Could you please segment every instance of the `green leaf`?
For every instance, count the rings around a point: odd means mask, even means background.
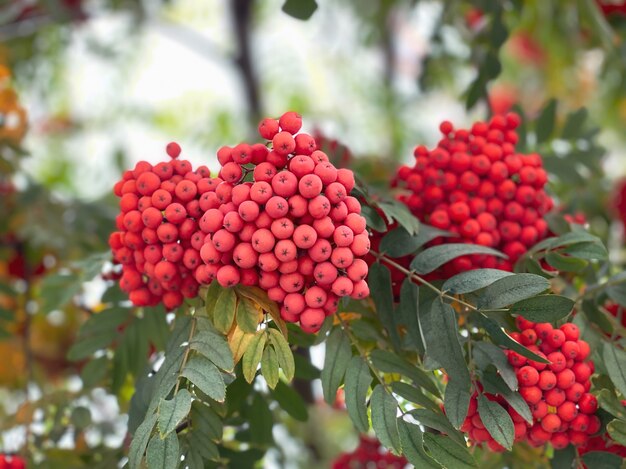
[[[481,254],[491,255],[504,258],[507,256],[496,250],[484,246],[461,243],[450,243],[431,247],[423,251],[416,256],[411,263],[411,269],[415,270],[418,274],[426,274],[435,270],[444,264],[458,257],[466,255]]]
[[[518,381],[515,371],[512,366],[508,361],[507,356],[501,348],[488,342],[481,341],[474,343],[472,351],[474,360],[480,369],[485,370],[489,364],[494,365],[499,372],[506,385],[512,390],[516,390],[518,386]]]
[[[384,219],[380,215],[374,208],[367,205],[363,205],[361,210],[361,214],[366,220],[367,226],[373,230],[378,232],[383,233],[387,231],[387,226]]]
[[[89,409],[82,406],[78,406],[73,409],[70,418],[71,423],[79,430],[83,430],[87,427],[92,423],[91,413]]]
[[[462,433],[457,430],[452,426],[447,418],[442,413],[423,408],[424,409],[414,409],[409,412],[413,418],[418,421],[421,425],[440,431],[440,432],[449,436],[460,444],[465,444],[465,439]]]
[[[384,350],[379,349],[371,351],[370,359],[376,368],[385,373],[398,373],[409,378],[415,383],[419,385],[428,391],[435,395],[439,395],[439,391],[435,384],[429,375],[419,368],[403,359],[403,358],[391,352]]]
[[[608,423],[607,427],[607,431],[612,439],[616,442],[621,445],[626,445],[626,422],[621,420],[617,420],[615,419]]]
[[[528,405],[517,391],[512,391],[504,381],[501,375],[491,369],[489,369],[482,374],[481,382],[484,387],[484,391],[490,393],[499,395],[505,399],[517,413],[525,419],[529,423],[533,423],[533,417]]]
[[[384,387],[379,384],[374,388],[370,402],[371,410],[372,426],[377,437],[384,446],[394,451],[398,454],[400,453],[400,441],[396,416],[397,412],[397,403],[394,397],[386,391]]]
[[[130,469],[140,469],[142,461],[152,433],[158,417],[156,414],[152,414],[141,423],[135,432],[129,448],[129,465]]]
[[[526,274],[524,273],[506,277],[496,281],[486,288],[478,299],[478,308],[485,310],[502,308],[522,300],[536,295],[549,289],[550,285],[549,281],[543,277],[533,274]]]
[[[607,289],[606,287],[606,292],[609,297],[620,305],[626,308],[626,283],[618,283],[620,284],[610,285]]]
[[[420,223],[418,219],[412,215],[407,206],[397,201],[390,202],[382,202],[377,205],[382,210],[389,220],[391,225],[393,221],[397,221],[399,225],[403,227],[410,235],[414,235],[418,233],[420,228]]]
[[[621,402],[611,390],[607,389],[602,389],[596,396],[600,407],[615,417],[622,420],[626,420],[626,407],[623,406]]]
[[[541,112],[535,123],[535,131],[538,144],[547,141],[554,129],[556,117],[556,99],[551,99]]]
[[[355,356],[351,358],[345,377],[345,401],[347,410],[350,417],[357,430],[365,434],[369,429],[369,425],[366,400],[368,391],[373,379],[371,375],[370,370],[366,362],[360,356]]]
[[[460,445],[446,436],[427,433],[423,434],[425,443],[433,458],[447,468],[461,469],[476,468],[477,464],[469,452],[466,447]]]
[[[236,320],[238,325],[244,332],[251,333],[255,333],[262,318],[262,314],[252,301],[246,298],[239,298],[236,311]]]
[[[210,440],[217,441],[222,439],[223,429],[223,424],[219,416],[208,406],[196,400],[193,402],[191,412],[191,420],[193,432],[201,435],[203,440]]]
[[[427,355],[447,371],[449,381],[444,398],[444,405],[446,409],[446,413],[452,424],[457,428],[461,426],[466,416],[469,404],[471,383],[468,369],[459,340],[456,314],[450,305],[437,298],[433,302],[430,308],[421,308],[419,320]]]
[[[242,358],[242,369],[244,377],[248,383],[252,383],[256,375],[257,369],[261,361],[267,338],[265,330],[259,330],[252,339]]]
[[[103,380],[107,373],[108,361],[107,357],[103,356],[90,361],[82,368],[80,376],[84,386],[87,388],[94,387]]]
[[[482,421],[490,435],[500,444],[509,450],[511,450],[514,440],[514,424],[508,412],[499,404],[486,398],[483,394],[478,394],[478,412]]]
[[[201,355],[196,355],[189,360],[182,372],[181,375],[190,381],[209,397],[219,402],[223,402],[226,394],[226,387],[221,373],[213,363]]]
[[[323,394],[325,401],[331,405],[335,402],[337,391],[342,382],[352,355],[352,353],[349,339],[339,327],[330,333],[330,335],[326,343],[326,349],[324,362],[324,366],[321,372],[321,378]]]
[[[405,339],[405,348],[412,350],[417,350],[421,357],[424,352],[424,346],[422,340],[418,317],[419,301],[419,287],[407,277],[401,285],[400,296],[400,303],[397,312],[400,316],[402,325],[405,327],[407,333]]]
[[[267,446],[273,444],[272,428],[274,423],[271,411],[266,400],[260,393],[254,393],[251,405],[246,410],[244,417],[247,417],[250,428],[251,442],[261,446]]]
[[[510,272],[496,269],[479,269],[475,270],[467,271],[456,275],[447,280],[442,286],[442,290],[454,294],[463,294],[473,292],[488,286],[497,280],[514,274]]]
[[[412,403],[416,404],[434,411],[440,411],[439,406],[428,397],[419,389],[407,383],[395,381],[391,383],[392,391],[403,398]]]
[[[586,121],[588,113],[586,109],[583,107],[568,114],[561,134],[562,138],[567,140],[574,139],[578,138],[583,128],[584,122]]]
[[[399,350],[401,346],[401,341],[398,333],[395,315],[393,305],[393,296],[390,271],[387,267],[377,262],[371,265],[369,269],[368,282],[371,292],[371,296],[375,304],[376,310],[381,322],[388,332],[392,343],[395,349]]]
[[[279,371],[278,360],[275,349],[272,347],[266,347],[263,352],[263,355],[261,361],[261,370],[262,374],[270,389],[274,389],[279,381]]]
[[[563,249],[563,253],[579,259],[594,260],[606,260],[608,257],[608,252],[606,248],[599,239],[597,242],[584,242],[571,245]]]
[[[218,367],[226,371],[232,371],[234,367],[234,361],[232,353],[225,337],[214,329],[209,320],[198,316],[197,321],[197,331],[190,343],[191,349],[196,351],[203,355],[214,363]]]
[[[237,298],[234,289],[230,288],[224,288],[219,294],[213,313],[213,319],[216,329],[224,334],[228,333],[234,321],[237,301]]]
[[[148,469],[175,469],[179,467],[180,462],[179,445],[177,433],[170,433],[165,439],[161,439],[157,434],[153,436],[148,445],[146,457],[147,461]]]
[[[218,299],[221,293],[225,289],[217,282],[211,282],[207,290],[205,300],[205,310],[207,317],[213,320],[215,308]]]
[[[404,227],[400,226],[388,232],[382,239],[380,245],[380,252],[394,258],[401,257],[413,253],[422,245],[417,235],[411,235]]]
[[[184,388],[179,390],[172,400],[167,400],[161,399],[158,410],[158,426],[161,438],[165,438],[170,433],[175,430],[182,420],[187,417],[191,409],[192,399],[191,394]]]
[[[618,389],[623,396],[626,396],[626,352],[612,345],[611,343],[605,342],[603,348],[603,355],[604,361],[608,374],[616,388]]]
[[[501,328],[499,324],[482,314],[477,316],[480,323],[495,343],[504,347],[512,350],[532,360],[542,363],[550,364],[550,361],[536,354],[519,343],[512,338]]]
[[[294,389],[283,382],[279,381],[276,387],[270,392],[282,409],[286,411],[290,416],[299,421],[304,422],[308,420],[308,410],[302,398]]]
[[[286,0],[282,7],[282,11],[287,14],[297,19],[302,20],[308,20],[314,13],[318,6],[316,0]]]
[[[428,468],[439,469],[443,466],[439,464],[428,455],[424,449],[423,444],[423,435],[419,427],[416,425],[411,424],[399,418],[398,421],[398,425],[400,440],[404,456],[406,457],[409,462],[417,468]]]
[[[549,294],[551,295],[542,295],[517,302],[511,308],[509,314],[518,314],[531,321],[536,322],[554,322],[564,318],[572,312],[574,305],[574,301],[564,296]]]
[[[71,272],[70,274],[52,274],[48,275],[42,280],[40,288],[40,296],[42,300],[41,310],[46,313],[63,308],[66,304],[70,302],[73,297],[81,291],[82,285],[82,281],[80,276]]]
[[[558,270],[564,272],[581,272],[587,267],[588,263],[586,260],[575,258],[576,257],[565,256],[557,252],[551,251],[546,254],[545,259],[548,264]]]
[[[550,469],[571,469],[576,466],[574,465],[577,453],[576,449],[572,445],[568,445],[566,448],[559,450],[554,450],[554,455],[550,461],[551,465]]]
[[[619,456],[611,453],[599,451],[592,451],[584,454],[582,457],[584,464],[590,469],[620,469],[622,464],[622,458]]]
[[[275,349],[279,364],[282,369],[286,379],[290,381],[293,379],[295,372],[294,356],[289,344],[283,335],[275,329],[268,328],[270,342]]]

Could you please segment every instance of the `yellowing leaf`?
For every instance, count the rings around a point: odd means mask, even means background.
[[[229,346],[233,355],[235,364],[239,362],[250,344],[255,335],[254,333],[247,333],[242,330],[238,325],[235,325],[229,333],[227,338]]]

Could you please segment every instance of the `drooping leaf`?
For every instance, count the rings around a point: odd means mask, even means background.
[[[191,409],[192,399],[191,395],[186,389],[182,388],[171,400],[162,399],[158,408],[158,426],[161,438],[165,438],[170,433],[174,431],[183,419],[187,417]]]
[[[574,301],[566,297],[558,295],[541,295],[536,297],[526,299],[513,304],[509,312],[512,314],[518,314],[531,321],[536,322],[554,322],[569,315],[573,309],[574,305]]]
[[[393,297],[390,271],[387,267],[379,263],[374,263],[369,267],[368,282],[370,289],[372,298],[374,301],[378,316],[389,334],[392,343],[396,351],[400,349],[401,343],[397,328],[396,319],[393,306]]]
[[[514,274],[510,272],[496,269],[477,269],[460,273],[452,277],[445,282],[442,287],[442,290],[454,294],[463,294],[473,292],[488,286],[497,280]]]
[[[587,467],[591,469],[620,469],[622,464],[622,458],[616,454],[600,451],[591,451],[582,455],[582,460]]]
[[[489,364],[493,364],[499,372],[504,381],[511,390],[517,390],[518,382],[516,374],[513,368],[509,362],[503,350],[499,347],[488,342],[481,341],[475,343],[473,346],[473,358],[480,369],[486,369]]]
[[[400,452],[400,443],[397,420],[397,403],[394,397],[386,391],[384,387],[379,384],[374,388],[370,402],[371,410],[372,426],[377,437],[385,447],[398,453]]]
[[[603,355],[604,361],[608,374],[616,388],[621,392],[623,396],[626,396],[626,351],[619,349],[610,343],[605,341],[603,348]]]
[[[414,235],[418,233],[420,228],[420,221],[408,210],[407,206],[397,201],[390,202],[382,202],[377,205],[382,210],[389,220],[390,224],[395,221],[407,231],[410,235]]]
[[[466,255],[481,254],[492,255],[498,257],[506,257],[504,254],[496,250],[484,246],[461,243],[450,243],[431,247],[423,251],[416,256],[411,263],[411,269],[415,270],[418,274],[426,274],[435,270],[444,264],[458,257]]]
[[[389,351],[379,349],[371,351],[370,358],[375,367],[384,372],[389,373],[398,373],[409,378],[415,383],[419,385],[428,391],[435,395],[439,395],[439,391],[431,377],[425,372],[418,367],[409,363],[401,357]]]
[[[407,460],[417,468],[427,468],[440,469],[442,466],[429,456],[424,449],[423,444],[423,435],[419,427],[416,425],[411,424],[399,418],[398,423],[399,435],[403,453]]]
[[[139,426],[133,435],[133,438],[130,445],[129,454],[129,465],[130,469],[139,469],[151,436],[153,430],[156,424],[158,418],[157,414],[150,414]]]
[[[368,390],[373,379],[367,364],[360,356],[351,357],[345,376],[345,401],[347,410],[350,417],[357,430],[363,433],[367,432],[369,428],[366,399]]]
[[[330,335],[326,343],[326,349],[324,362],[324,366],[321,373],[321,378],[323,394],[325,401],[331,405],[335,402],[337,391],[342,382],[352,355],[350,342],[346,334],[339,327],[330,333]]]
[[[477,464],[472,456],[469,452],[466,447],[460,445],[453,440],[443,435],[437,435],[430,433],[423,434],[424,442],[433,458],[447,468],[462,469],[476,468]]]
[[[275,349],[271,346],[264,349],[263,354],[261,361],[261,372],[270,389],[275,389],[275,388],[279,381],[279,371],[278,360]]]
[[[482,373],[481,383],[483,384],[485,393],[497,394],[504,398],[515,411],[529,423],[533,423],[533,417],[530,408],[526,402],[516,390],[511,390],[504,381],[501,375],[491,368]]]
[[[221,333],[217,332],[208,319],[200,318],[197,318],[197,331],[190,343],[191,349],[197,351],[213,362],[218,367],[226,371],[232,371],[234,367],[234,362],[232,353],[226,339]]]
[[[180,459],[178,435],[175,433],[169,433],[165,439],[161,439],[158,435],[154,435],[149,442],[146,455],[148,469],[177,469],[180,463]]]
[[[308,410],[302,398],[294,389],[283,382],[279,381],[276,386],[271,392],[272,395],[276,400],[282,409],[286,411],[290,416],[297,420],[304,422],[308,420]]]
[[[230,288],[226,288],[221,290],[217,299],[213,313],[213,320],[216,329],[225,335],[229,332],[233,323],[235,316],[237,302],[237,298],[234,289]]]
[[[226,388],[224,380],[221,373],[213,363],[201,355],[196,355],[189,360],[183,370],[181,375],[190,381],[209,397],[219,402],[223,402],[226,394]]]
[[[391,383],[392,391],[408,401],[434,411],[440,411],[438,404],[434,402],[428,397],[418,388],[407,383],[395,381]]]
[[[238,363],[249,346],[255,334],[243,332],[238,326],[234,326],[230,331],[227,339],[230,350],[232,354],[234,363]]]
[[[262,358],[267,339],[267,335],[265,330],[260,330],[255,335],[243,356],[242,361],[242,369],[244,377],[248,383],[252,383],[256,375],[256,372]]]
[[[262,319],[262,313],[251,300],[244,297],[239,299],[238,304],[237,302],[236,317],[237,324],[244,332],[253,333],[257,331],[258,326]]]
[[[612,439],[616,442],[621,445],[626,445],[626,422],[621,420],[615,419],[608,423],[607,427],[607,431]]]
[[[504,447],[510,450],[514,442],[514,424],[508,412],[499,404],[486,398],[483,394],[478,394],[478,412],[482,421],[490,435],[500,444]]]
[[[543,292],[550,287],[549,281],[539,275],[531,274],[516,274],[512,276],[508,276],[496,281],[486,288],[478,300],[478,307],[484,310],[501,308],[531,297]]]
[[[535,131],[537,142],[541,143],[549,139],[554,129],[556,118],[556,99],[551,99],[542,110],[535,123]]]
[[[203,440],[209,440],[218,441],[222,439],[223,429],[223,424],[221,419],[212,408],[196,400],[193,402],[191,412],[191,423],[192,421],[193,432],[202,435]]]
[[[269,327],[269,338],[271,343],[275,349],[279,364],[282,369],[287,381],[291,381],[294,377],[295,371],[294,355],[285,337],[276,330]]]
[[[463,434],[453,427],[443,413],[423,408],[419,409],[420,408],[409,411],[410,415],[422,425],[439,431],[449,436],[460,444],[465,444],[465,440]]]
[[[407,332],[405,339],[405,347],[411,350],[417,350],[420,356],[424,354],[424,346],[422,342],[421,334],[418,317],[419,301],[419,287],[407,277],[402,284],[400,294],[400,303],[397,312],[400,316],[401,321]]]
[[[482,314],[477,316],[477,317],[481,325],[486,331],[495,343],[504,347],[512,350],[534,361],[549,364],[550,361],[536,354],[513,339],[502,329],[498,323]]]

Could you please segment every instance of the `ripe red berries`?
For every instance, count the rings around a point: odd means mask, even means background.
[[[517,141],[515,130],[520,121],[518,116],[512,114],[505,116],[495,116],[488,122],[478,122],[469,130],[455,129],[450,122],[444,121],[440,126],[443,137],[431,152],[421,145],[414,150],[415,166],[400,168],[392,184],[407,190],[399,197],[419,219],[436,227],[460,235],[462,242],[478,244],[499,249],[509,256],[508,260],[496,259],[490,256],[471,256],[465,259],[453,261],[443,266],[441,274],[446,278],[460,271],[475,268],[496,267],[505,270],[511,270],[515,262],[528,248],[548,236],[547,226],[541,217],[553,207],[552,199],[545,194],[544,189],[547,179],[538,154],[524,155],[514,153],[514,146]],[[459,242],[458,238],[440,239],[433,242]]]

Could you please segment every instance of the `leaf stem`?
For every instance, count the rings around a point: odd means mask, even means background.
[[[177,380],[174,392],[175,397],[179,389],[180,385],[181,374],[188,360],[191,349],[190,344],[195,333],[196,326],[197,320],[193,315],[192,319],[189,336],[187,343],[187,347],[184,354],[183,359],[180,366]]]

